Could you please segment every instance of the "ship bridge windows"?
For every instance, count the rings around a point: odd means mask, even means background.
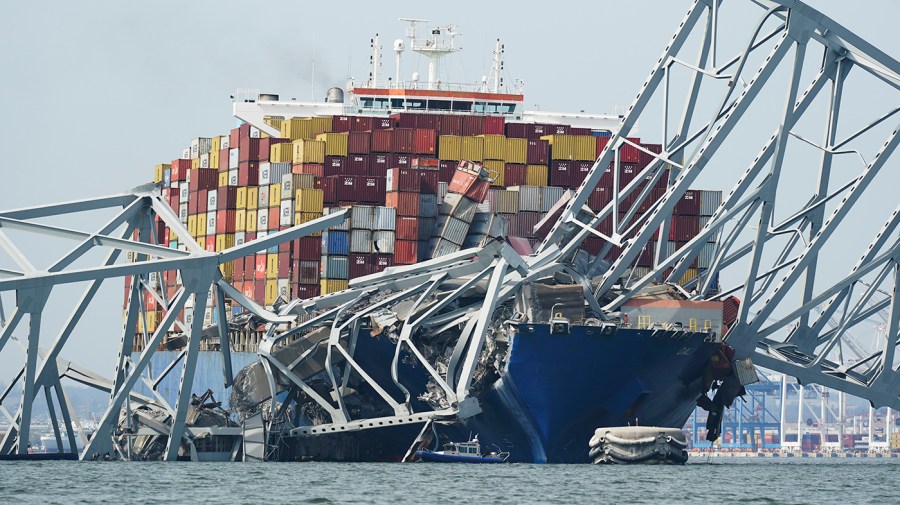
[[[360,100],[361,107],[367,109],[389,109],[389,100],[385,98],[363,97]]]
[[[515,110],[515,104],[492,102],[475,102],[473,108],[473,112],[477,113],[494,114],[502,114],[506,115],[513,114]]]
[[[448,100],[429,100],[427,106],[429,110],[443,111],[447,111],[451,110],[451,102]]]
[[[473,103],[469,101],[452,101],[452,111],[457,112],[463,112],[467,113],[472,112]]]
[[[411,99],[395,98],[390,101],[391,109],[423,110],[427,109],[427,101],[423,100]]]

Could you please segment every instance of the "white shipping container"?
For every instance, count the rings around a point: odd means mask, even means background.
[[[279,279],[277,282],[278,294],[284,301],[288,301],[291,299],[289,287],[289,279]]]
[[[269,226],[268,225],[268,212],[257,212],[257,228],[258,232],[268,230]]]
[[[240,156],[239,152],[239,148],[236,147],[229,149],[228,169],[237,169],[239,166]]]
[[[439,201],[443,201],[443,200],[448,193],[449,182],[439,182],[438,185],[438,197]]]
[[[710,268],[716,251],[717,246],[713,243],[705,243],[701,249],[700,253],[697,259],[697,266],[702,269]]]
[[[439,233],[440,237],[461,246],[469,230],[469,223],[466,222],[451,216],[449,216],[441,228]]]
[[[217,210],[217,191],[213,190],[208,192],[207,199],[207,211],[209,212]]]
[[[519,210],[518,206],[519,200],[518,192],[505,190],[491,190],[488,195],[487,200],[489,207],[489,212],[516,214]]]
[[[283,226],[289,227],[293,225],[294,217],[293,200],[282,200],[280,206],[280,225]]]
[[[428,251],[431,258],[436,258],[457,252],[461,250],[461,245],[458,245],[443,239],[433,239],[429,244]]]
[[[244,244],[245,242],[245,232],[236,232],[235,235],[235,246]]]
[[[270,163],[270,177],[271,183],[277,183],[281,181],[285,174],[292,174],[292,165],[289,163],[280,162],[282,163]]]
[[[269,205],[269,185],[264,186],[260,185],[258,192],[258,208],[261,209],[267,208]]]
[[[179,199],[181,203],[187,203],[189,198],[189,188],[186,184],[180,187],[179,188]]]
[[[549,212],[554,205],[561,200],[566,189],[559,187],[547,186],[549,187],[542,187],[541,202],[541,212]]]
[[[335,230],[350,231],[350,218],[349,216],[344,219],[340,225],[330,227],[329,230]],[[344,209],[340,208],[329,208],[327,207],[323,209],[323,216],[328,215],[333,212],[338,212]]]
[[[466,222],[471,222],[475,212],[477,211],[478,203],[462,195],[454,193],[449,193],[444,199],[440,209],[439,215],[444,216],[454,216]]]
[[[259,164],[259,174],[258,181],[260,186],[267,185],[271,183],[270,172],[270,165],[267,161]]]
[[[206,234],[207,236],[211,235],[215,235],[216,231],[216,213],[214,212],[207,213]]]
[[[209,158],[209,154],[207,153],[205,154],[201,154],[200,157],[200,168],[210,168]]]
[[[280,179],[281,186],[281,200],[293,200],[295,193],[293,185],[294,178],[294,174],[290,173],[282,175]]]
[[[192,148],[188,147],[184,149],[183,149],[181,157],[181,159],[191,159],[191,149]]]
[[[188,219],[188,203],[181,203],[179,206],[179,220],[180,220],[182,224],[186,224]]]
[[[396,208],[379,206],[373,208],[373,230],[381,230],[394,231],[396,224]]]
[[[230,135],[220,136],[220,149],[228,149],[231,147],[230,144]]]
[[[712,216],[721,204],[722,202],[722,191],[717,191],[701,190],[701,201],[700,216]]]
[[[258,128],[251,126],[250,129],[250,138],[260,138],[260,131]]]
[[[232,169],[234,170],[229,170],[228,175],[228,185],[231,186],[238,186],[238,170],[236,169]]]
[[[368,254],[372,252],[372,231],[363,229],[352,229],[350,233],[350,242],[349,249],[350,253]]]
[[[201,155],[209,153],[211,148],[211,138],[197,138],[192,140],[190,150],[191,148],[191,159],[198,159]]]
[[[350,225],[353,230],[372,230],[374,227],[373,207],[360,205],[351,207],[351,214]]]
[[[542,187],[536,186],[526,186],[514,186],[507,189],[513,191],[518,191],[519,197],[519,210],[529,212],[541,212],[541,205]]]
[[[374,231],[372,237],[372,249],[375,254],[393,254],[394,252],[395,235],[394,231]]]

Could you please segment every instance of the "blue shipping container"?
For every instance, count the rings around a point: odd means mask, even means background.
[[[322,237],[323,254],[328,255],[349,255],[349,232],[343,231],[328,230],[323,232]]]

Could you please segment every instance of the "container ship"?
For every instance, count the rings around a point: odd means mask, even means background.
[[[441,305],[451,291],[459,294],[435,316],[442,321],[404,335],[403,307],[371,289],[356,303],[340,297],[358,290],[471,251],[497,251],[508,245],[521,257],[531,257],[573,191],[577,191],[620,122],[618,116],[524,111],[524,91],[503,86],[503,46],[497,41],[491,76],[469,87],[441,82],[441,62],[455,50],[453,27],[435,28],[427,39],[415,38],[415,19],[411,23],[408,49],[428,57],[429,79],[401,82],[400,62],[407,45],[402,39],[394,42],[397,64],[395,79],[382,79],[380,41],[373,39],[372,73],[364,85],[330,89],[324,102],[281,101],[277,95],[240,91],[234,97],[233,111],[240,124],[225,135],[195,138],[177,159],[155,166],[154,183],[195,241],[210,251],[220,251],[347,208],[343,224],[223,265],[221,274],[245,299],[273,312],[296,315],[294,322],[268,326],[233,300],[225,299],[230,331],[227,343],[214,332],[204,332],[194,389],[198,393],[209,390],[238,421],[260,416],[266,432],[261,459],[382,461],[398,460],[438,439],[459,440],[477,432],[482,443],[510,453],[510,462],[588,462],[588,441],[596,427],[643,424],[679,428],[729,363],[721,337],[735,318],[737,302],[691,302],[686,289],[704,272],[717,244],[713,239],[678,284],[651,285],[613,314],[604,312],[590,299],[590,281],[620,253],[609,240],[612,221],[608,218],[568,261],[569,267],[529,283],[496,305],[473,370],[460,370],[459,353],[474,352],[464,341],[467,323],[452,320],[471,304],[485,304],[490,287],[485,279],[444,277],[419,302]],[[630,271],[634,278],[642,278],[652,266],[657,242],[662,254],[695,236],[722,200],[719,191],[689,190],[676,207],[667,236],[652,241]],[[619,148],[618,157],[591,191],[587,207],[594,213],[610,205],[614,183],[624,189],[662,148],[634,137]],[[146,281],[157,294],[144,299],[146,313],[134,332],[137,353],[164,314],[157,299],[171,298],[180,283],[176,272],[165,272]],[[171,367],[187,338],[176,332],[169,335],[150,365],[155,371]],[[627,203],[619,210],[638,219],[666,190],[668,177],[641,182],[653,197],[634,210]],[[327,315],[338,299],[359,316],[349,332],[328,337],[345,315]],[[222,345],[228,346],[236,374],[233,388],[225,389],[222,374]],[[173,373],[157,383],[157,394],[173,404],[179,383]],[[471,402],[454,402],[455,395],[440,384],[459,383],[467,372]],[[153,231],[161,245],[183,247],[160,219]],[[207,308],[204,325],[216,328],[219,310]],[[349,348],[353,358],[331,353],[335,344]],[[416,413],[432,412],[424,424]],[[374,428],[369,419],[389,420]]]

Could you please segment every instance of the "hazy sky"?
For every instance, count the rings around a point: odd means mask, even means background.
[[[462,53],[451,65],[456,81],[476,81],[489,70],[489,54],[497,36],[505,43],[507,75],[526,80],[526,107],[545,110],[607,112],[630,101],[690,4],[687,0],[622,1],[489,2],[286,2],[185,1],[0,2],[0,64],[4,92],[0,96],[0,150],[3,154],[2,209],[121,192],[151,179],[153,165],[174,159],[193,137],[223,134],[234,124],[229,96],[237,88],[254,88],[304,100],[323,97],[328,86],[343,86],[349,75],[361,80],[368,74],[369,40],[378,31],[385,47],[385,73],[394,74],[390,42],[405,35],[399,17],[413,17],[460,26]],[[812,5],[896,58],[900,53],[896,22],[900,17],[900,3],[888,0],[809,0]],[[92,321],[94,330],[83,337],[83,347],[70,347],[67,356],[107,374],[118,343],[120,285],[106,289]],[[404,74],[426,72],[424,64],[409,56]],[[8,348],[0,354],[0,369],[10,362]],[[316,73],[315,88],[309,82],[314,58]],[[62,315],[47,314],[48,325]],[[107,319],[114,332],[101,326]],[[5,297],[7,311],[12,298]]]

